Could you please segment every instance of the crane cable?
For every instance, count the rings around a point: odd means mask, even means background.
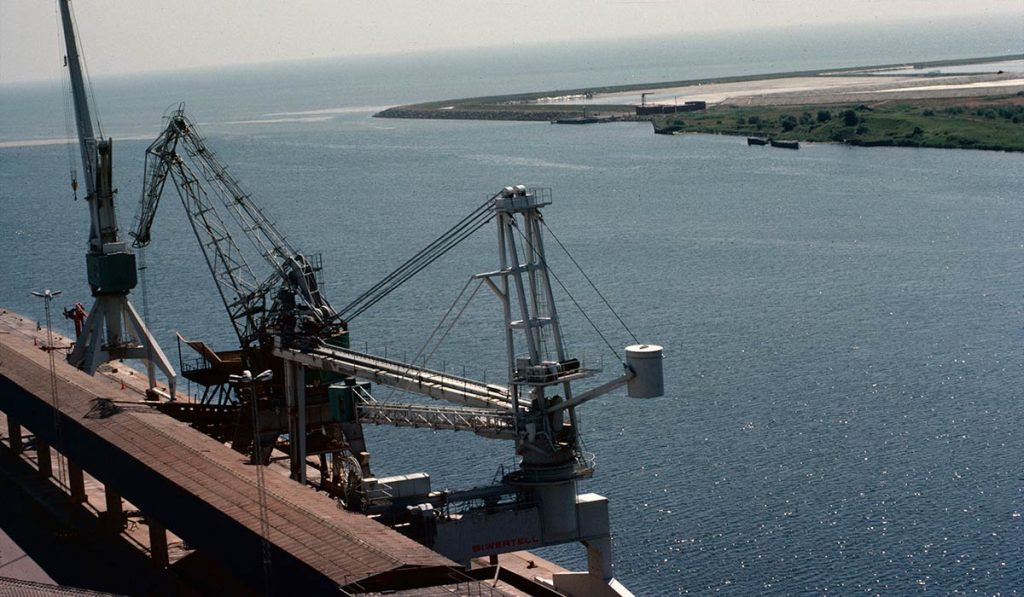
[[[149,321],[149,306],[148,295],[147,272],[148,268],[146,258],[145,248],[141,247],[137,249],[138,259],[137,268],[142,299],[143,321]],[[152,348],[150,343],[146,343],[148,353],[147,357],[152,363]]]
[[[414,368],[416,363],[428,348],[432,341],[453,311],[472,282],[474,278],[470,277],[460,291],[446,312],[439,321],[418,351],[408,363],[404,373],[407,374]],[[461,316],[468,304],[479,289],[479,284],[467,300],[466,304],[459,311],[435,346],[426,357],[422,358],[423,366],[426,369],[426,364],[429,359],[437,349],[452,327]],[[397,390],[393,385],[385,401],[390,401]],[[479,281],[482,285],[483,280]]]
[[[64,453],[66,449],[63,438],[59,395],[54,353],[56,349],[53,336],[51,303],[54,297],[61,294],[60,290],[52,293],[48,290],[44,294],[33,291],[33,295],[44,299],[46,327],[46,345],[42,348],[47,352],[49,363],[51,402],[51,409],[53,413],[54,440],[53,445],[47,447],[36,445],[37,456],[38,462],[42,462],[42,451],[45,449],[48,456],[50,447],[55,448],[57,459],[58,479],[58,486],[62,489],[70,486],[65,474],[65,460]]]
[[[104,139],[103,127],[99,115],[99,111],[88,67],[82,42],[80,36],[76,36],[77,49],[84,76],[90,103],[92,107],[92,117],[95,121],[96,127],[98,134],[98,139]],[[77,22],[77,18],[73,7],[69,1],[68,8],[75,32],[80,31]]]
[[[517,222],[513,219],[510,223],[522,239],[524,243],[531,247],[535,254],[539,256],[540,262],[557,282],[563,291],[570,299],[579,311],[617,359],[619,354],[589,315],[588,315],[579,302],[550,266],[544,256],[533,243],[527,237],[520,228]]]
[[[546,224],[543,217],[538,217],[541,223],[563,251],[580,272],[610,311],[636,343],[641,344],[635,335],[601,292],[560,240]]]
[[[349,321],[371,307],[485,225],[495,216],[491,208],[495,195],[490,198],[415,255],[382,279],[350,303],[338,311],[338,317]]]
[[[353,318],[389,294],[395,289],[484,225],[491,217],[479,208],[473,212],[419,252],[340,311],[341,316],[349,315],[347,319]]]
[[[485,279],[480,279],[472,292],[458,312],[451,320],[444,332],[436,342],[434,346],[424,359],[424,365],[432,358],[434,353],[438,350],[453,328],[462,316],[477,293],[483,284]],[[444,321],[444,317],[431,336],[431,338]],[[451,307],[446,315],[451,314]],[[452,306],[454,309],[455,302]],[[466,283],[468,287],[469,282]],[[463,292],[466,291],[464,287]],[[457,297],[456,302],[459,301]],[[462,293],[459,294],[460,298]]]

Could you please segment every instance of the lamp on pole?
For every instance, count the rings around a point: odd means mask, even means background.
[[[52,291],[46,288],[43,292],[31,291],[32,296],[44,299],[47,331],[47,344],[42,348],[48,353],[50,370],[51,395],[54,423],[55,446],[57,453],[58,480],[63,487],[65,481],[64,474],[64,466],[61,457],[64,451],[61,426],[57,384],[54,355],[56,348],[53,341],[51,307],[51,303],[54,298],[62,294],[60,290]]]
[[[36,291],[32,291],[31,294],[39,298],[43,298],[45,303],[45,313],[47,328],[47,345],[45,349],[52,352],[53,348],[52,331],[51,306],[52,299],[62,294],[61,290],[51,291],[50,289],[46,289],[42,292]]]
[[[258,384],[264,383],[273,379],[273,371],[268,369],[254,376],[250,370],[244,370],[241,375],[232,374],[228,376],[231,383],[237,387],[248,384],[251,395],[252,427],[253,439],[253,463],[258,464],[262,464],[262,448],[260,444],[260,429],[258,411],[258,403],[256,390]]]
[[[266,370],[254,376],[250,370],[244,370],[241,375],[229,374],[229,381],[237,386],[244,384],[249,384],[251,393],[250,404],[252,415],[253,451],[252,462],[255,467],[258,493],[259,517],[262,551],[262,567],[265,595],[274,595],[273,586],[271,548],[269,538],[269,525],[261,441],[258,408],[258,401],[256,393],[257,384],[270,381],[273,377],[273,370]]]

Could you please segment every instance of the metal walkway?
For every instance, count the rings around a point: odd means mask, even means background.
[[[364,402],[359,405],[359,422],[400,427],[423,428],[437,430],[472,431],[482,436],[498,439],[512,439],[516,437],[515,419],[511,413],[498,412],[492,409],[477,409],[461,407],[442,407],[408,404],[393,404],[378,402]]]
[[[511,398],[506,387],[488,384],[469,379],[376,356],[338,348],[322,346],[312,350],[300,351],[288,348],[275,347],[273,355],[312,368],[353,376],[379,384],[412,391],[437,399],[472,407],[496,409],[507,412],[511,410]]]

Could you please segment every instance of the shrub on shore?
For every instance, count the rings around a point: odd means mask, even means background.
[[[820,107],[798,106],[775,106],[753,107],[726,106],[710,109],[704,113],[692,113],[685,123],[678,121],[671,122],[672,132],[693,132],[776,137],[802,141],[839,142],[867,146],[948,147],[1024,151],[1024,102],[1007,98],[995,98],[972,103],[970,108],[933,102],[923,105],[911,103],[887,103],[874,106],[834,106]],[[668,125],[672,118],[655,119],[655,127]]]

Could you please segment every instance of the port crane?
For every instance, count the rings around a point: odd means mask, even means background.
[[[90,221],[88,248],[86,259],[88,283],[95,301],[84,320],[74,348],[67,358],[71,364],[93,375],[102,363],[118,359],[143,359],[146,364],[149,388],[147,398],[159,398],[154,366],[160,368],[167,380],[170,398],[174,398],[177,374],[127,296],[138,281],[135,256],[120,238],[115,208],[116,191],[112,182],[113,140],[95,133],[69,0],[60,0],[59,9],[66,50],[65,62],[68,69]],[[71,185],[77,191],[78,181],[74,178]]]
[[[576,482],[593,474],[593,457],[581,448],[576,408],[623,385],[632,398],[649,398],[663,395],[661,346],[642,344],[627,346],[621,376],[577,394],[572,384],[598,374],[568,354],[564,344],[544,244],[542,208],[550,203],[550,192],[518,185],[504,188],[485,202],[486,213],[497,222],[498,269],[474,275],[491,289],[503,313],[509,384],[503,387],[336,347],[288,347],[278,342],[273,353],[285,361],[293,380],[305,369],[329,371],[455,404],[448,406],[378,403],[361,383],[347,397],[353,419],[361,423],[471,431],[484,437],[512,440],[519,465],[502,473],[495,484],[461,491],[431,491],[426,474],[361,480],[365,497],[361,508],[457,561],[533,547],[581,540],[588,549],[589,574],[561,579],[564,588],[574,594],[608,594],[612,571],[610,534],[606,499],[596,494],[577,495]],[[305,387],[294,382],[286,390],[302,411]]]
[[[242,188],[240,184],[207,146],[197,127],[180,107],[167,117],[167,127],[146,151],[146,184],[133,233],[133,246],[140,248],[150,245],[152,228],[164,186],[170,176],[178,191],[209,268],[247,360],[256,358],[251,352],[268,333],[302,337],[333,338],[344,334],[345,326],[321,292],[317,275],[319,267],[292,246]],[[235,221],[272,271],[269,276],[259,279],[229,229],[222,212]],[[256,368],[259,363],[246,362]]]
[[[283,384],[260,390],[237,387],[245,417],[259,404],[286,404],[285,411],[262,407],[257,428],[261,438],[287,433],[293,479],[306,483],[308,458],[320,456],[320,487],[338,497],[347,508],[371,515],[459,562],[534,547],[581,540],[588,549],[589,573],[555,580],[572,594],[610,594],[614,587],[607,499],[595,494],[577,494],[576,482],[593,474],[593,459],[580,442],[577,408],[624,385],[633,398],[662,396],[661,346],[638,344],[626,347],[621,376],[577,394],[573,384],[598,374],[566,352],[544,245],[542,208],[551,203],[550,191],[519,186],[504,187],[456,225],[347,306],[335,312],[320,291],[315,263],[291,247],[209,148],[181,107],[169,115],[164,131],[148,149],[145,188],[133,237],[138,247],[149,243],[156,210],[167,179],[173,180],[242,347],[238,367],[273,369]],[[498,269],[473,276],[496,296],[504,322],[508,385],[490,384],[349,349],[346,323],[491,221],[497,222]],[[362,428],[364,424],[470,431],[484,437],[512,441],[518,462],[489,485],[466,490],[433,491],[426,472],[378,479],[372,475]],[[226,223],[230,217],[273,270],[263,280],[256,276]],[[396,403],[374,399],[371,383],[450,403],[450,405]],[[252,446],[241,436],[235,438],[236,450]],[[206,349],[207,366],[221,356]]]
[[[246,384],[234,388],[242,408],[237,413],[223,404],[230,399],[231,379],[246,371],[270,370],[278,380],[283,373],[279,360],[270,355],[275,337],[290,343],[326,342],[341,346],[347,345],[346,323],[340,318],[321,291],[319,256],[302,254],[284,237],[207,144],[198,127],[180,106],[167,115],[163,132],[147,147],[144,186],[131,237],[136,248],[148,247],[163,191],[169,179],[175,187],[240,345],[239,350],[216,352],[200,341],[185,341],[200,353],[200,358],[188,365],[182,364],[183,375],[205,387],[204,401],[218,401],[214,407],[203,410],[171,404],[160,405],[165,412],[194,424],[207,432],[220,433],[240,452],[251,451],[258,443],[266,448],[257,458],[267,463],[276,439],[290,428],[286,422],[272,419],[281,400],[281,384],[259,386]],[[325,428],[316,435],[321,454],[332,454],[335,462],[352,462],[343,454],[351,444],[360,449],[363,435],[356,426],[340,426],[316,419]],[[256,432],[248,423],[253,409],[262,411],[263,424]],[[258,259],[270,273],[257,275]],[[323,481],[329,488],[339,484],[331,484],[325,473]],[[290,433],[290,439],[301,435],[304,443],[306,434]],[[244,240],[236,238],[235,230],[241,230]],[[358,474],[370,473],[364,464]],[[255,442],[254,433],[260,433],[261,442]]]

